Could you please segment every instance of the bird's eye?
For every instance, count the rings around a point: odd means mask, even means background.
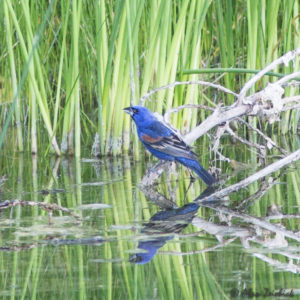
[[[132,110],[134,114],[138,113],[138,109],[134,108]]]

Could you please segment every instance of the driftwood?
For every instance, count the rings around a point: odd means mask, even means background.
[[[36,206],[48,212],[49,220],[49,224],[53,223],[52,222],[52,215],[53,211],[61,211],[68,214],[76,219],[76,221],[81,221],[81,217],[74,213],[69,209],[65,207],[60,206],[54,203],[37,202],[33,201],[27,201],[16,199],[10,201],[8,200],[1,202],[0,203],[0,211],[7,208],[13,207],[18,205],[25,206]]]
[[[285,227],[289,223],[284,222],[275,224],[270,222],[271,220],[300,219],[300,214],[288,215],[282,214],[279,207],[271,207],[266,217],[255,217],[241,211],[239,207],[232,209],[223,205],[223,202],[217,199],[208,201],[203,201],[208,198],[212,198],[213,188],[208,188],[193,202],[181,207],[169,207],[166,197],[155,191],[155,186],[148,186],[145,191],[145,187],[140,187],[149,200],[160,206],[163,210],[156,215],[169,215],[169,218],[155,218],[155,223],[153,223],[153,216],[147,224],[155,224],[156,230],[149,231],[142,230],[147,234],[148,239],[158,241],[161,239],[164,243],[156,243],[161,247],[167,241],[165,238],[167,233],[173,233],[180,237],[185,238],[191,234],[182,234],[178,228],[177,223],[185,226],[190,223],[199,230],[196,232],[192,233],[193,236],[200,236],[205,233],[216,238],[215,245],[207,248],[201,248],[199,243],[199,249],[191,251],[159,251],[159,254],[182,256],[214,251],[219,248],[225,247],[233,242],[237,243],[239,239],[242,247],[249,253],[270,265],[278,269],[297,274],[300,274],[300,265],[299,263],[300,255],[299,251],[295,250],[295,243],[300,242],[300,232],[290,230]],[[183,212],[184,207],[196,205],[201,206],[205,206],[215,211],[217,215],[214,219],[210,218],[207,220],[202,217],[197,217],[195,209],[191,211],[187,210],[186,213],[187,217],[182,213],[177,213],[177,211]],[[252,202],[256,198],[260,198],[262,193],[268,189],[274,183],[264,180],[260,183],[263,187],[262,190],[253,197]],[[278,254],[275,258],[271,258],[267,255],[268,251]],[[289,262],[283,262],[285,258]],[[192,211],[193,215],[189,215]]]
[[[270,220],[299,219],[300,215],[283,215],[278,207],[270,207],[266,217],[257,217],[244,213],[250,204],[257,200],[274,185],[279,183],[280,174],[277,179],[269,175],[299,160],[300,156],[300,149],[291,153],[279,146],[268,136],[259,129],[248,123],[243,117],[248,116],[263,117],[271,124],[279,119],[279,115],[285,111],[299,109],[300,105],[300,95],[283,98],[284,88],[294,84],[287,81],[300,76],[300,71],[287,75],[256,93],[247,96],[248,92],[262,76],[280,64],[287,64],[300,55],[300,48],[286,54],[272,63],[246,83],[238,95],[221,86],[199,81],[187,82],[170,84],[150,92],[140,100],[144,101],[156,92],[168,88],[181,84],[199,84],[212,87],[235,96],[236,100],[231,106],[227,107],[218,106],[214,108],[202,105],[184,105],[170,110],[160,119],[167,125],[173,128],[170,123],[170,115],[183,109],[204,109],[212,112],[210,116],[190,132],[182,137],[186,143],[190,144],[213,128],[217,127],[213,139],[213,150],[219,159],[231,162],[230,158],[224,157],[219,150],[221,136],[226,133],[238,141],[257,151],[259,157],[263,162],[263,168],[240,182],[224,188],[220,185],[209,188],[209,193],[205,192],[193,201],[200,206],[205,206],[215,210],[222,225],[195,216],[192,221],[193,225],[202,232],[215,236],[218,243],[213,247],[185,252],[160,251],[160,254],[175,255],[190,255],[196,253],[208,252],[227,245],[240,238],[242,246],[254,256],[272,266],[285,271],[300,274],[300,254],[294,250],[293,242],[300,242],[300,233],[287,229],[285,223],[273,224]],[[154,184],[159,178],[163,171],[170,168],[170,162],[160,162],[147,172],[140,184],[140,189],[144,192],[148,199],[156,203],[163,209],[177,209],[176,204],[157,191]],[[232,193],[244,188],[259,179],[260,187],[257,192],[245,199],[233,209],[226,206],[225,200]],[[238,135],[231,123],[233,121],[238,122],[261,137],[265,143],[261,144],[252,142]],[[267,152],[267,151],[274,148],[281,157],[267,166]],[[267,249],[289,261],[286,263],[279,259],[267,257]],[[242,223],[242,226],[232,225]],[[262,252],[258,247],[263,247]],[[233,223],[234,219],[239,221]]]
[[[216,210],[222,216],[222,225],[215,224],[211,221],[207,221],[199,217],[193,219],[192,224],[200,230],[214,236],[218,242],[215,246],[188,252],[160,252],[163,254],[184,256],[198,253],[214,251],[217,248],[222,248],[239,239],[245,250],[257,258],[278,269],[297,274],[300,274],[300,267],[299,263],[300,255],[295,250],[293,243],[288,240],[299,242],[300,238],[299,232],[295,232],[285,229],[282,224],[278,225],[269,223],[268,219],[283,219],[300,218],[300,215],[279,215],[263,218],[259,218],[231,210],[227,207],[211,205],[211,208]],[[272,253],[276,253],[280,256],[288,259],[288,262],[282,262],[282,259],[268,257],[266,248]],[[246,226],[232,225],[233,219],[239,219],[243,222],[249,224]],[[224,215],[227,215],[227,223],[225,220]],[[258,246],[263,247],[262,251]]]
[[[298,150],[292,153],[276,162],[273,163],[252,175],[241,181],[235,184],[214,193],[213,194],[201,199],[200,201],[203,202],[219,199],[221,199],[228,195],[241,189],[244,188],[254,182],[261,179],[270,174],[277,171],[283,167],[292,163],[300,159],[300,149],[298,149]]]
[[[281,152],[284,156],[280,162],[273,164],[249,178],[247,182],[244,181],[232,187],[232,191],[240,187],[243,187],[275,171],[284,166],[294,162],[299,159],[300,149],[289,155],[287,150],[281,148],[269,137],[260,130],[245,121],[242,117],[249,116],[263,117],[271,124],[278,120],[280,113],[290,110],[299,109],[300,105],[300,95],[283,98],[284,88],[293,84],[288,82],[293,79],[300,76],[300,72],[296,72],[285,76],[275,82],[269,84],[262,90],[256,93],[247,96],[248,91],[253,88],[254,84],[264,76],[268,72],[281,64],[287,64],[300,56],[300,48],[289,52],[273,62],[249,80],[241,90],[239,95],[222,86],[203,81],[195,81],[175,82],[151,91],[140,99],[140,104],[149,99],[155,93],[162,90],[172,88],[178,85],[198,84],[215,88],[222,92],[227,93],[236,97],[236,101],[230,107],[224,107],[219,104],[216,108],[200,105],[184,105],[172,109],[166,112],[164,116],[159,118],[168,126],[171,127],[179,134],[178,130],[174,129],[170,123],[170,114],[185,109],[192,109],[199,108],[208,110],[212,112],[201,124],[182,137],[187,144],[190,144],[205,134],[213,128],[218,127],[215,135],[213,150],[220,159],[230,162],[230,158],[224,157],[218,150],[221,136],[226,132],[240,142],[256,149],[261,157],[265,160],[267,150],[274,148]],[[258,144],[241,137],[234,131],[230,125],[233,120],[241,123],[257,133],[265,140],[265,144]],[[156,166],[147,173],[142,180],[141,185],[145,186],[153,184],[158,179],[160,174],[171,164],[167,162]],[[221,196],[221,192],[217,195]]]

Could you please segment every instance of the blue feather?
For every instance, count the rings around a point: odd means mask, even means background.
[[[216,182],[215,178],[204,169],[199,163],[196,155],[177,133],[158,120],[147,108],[140,106],[132,106],[132,107],[123,108],[126,113],[130,114],[136,125],[138,136],[140,140],[148,151],[158,158],[163,160],[176,161],[187,167],[196,173],[207,185],[211,185]]]

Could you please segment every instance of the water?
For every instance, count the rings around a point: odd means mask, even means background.
[[[37,158],[27,154],[10,155],[5,152],[1,159],[2,173],[6,178],[1,187],[1,204],[7,206],[6,200],[13,201],[20,200],[56,204],[71,211],[54,210],[52,217],[48,211],[36,206],[20,205],[2,209],[0,217],[1,234],[0,263],[0,298],[35,299],[81,299],[242,299],[254,296],[266,299],[283,296],[296,299],[299,295],[300,283],[299,211],[300,203],[299,193],[300,172],[295,166],[274,174],[272,178],[277,184],[272,186],[270,178],[263,182],[256,183],[215,205],[211,203],[198,206],[193,202],[205,189],[205,185],[198,180],[190,185],[189,172],[178,166],[175,173],[161,176],[158,184],[149,193],[153,199],[159,194],[168,201],[150,202],[139,185],[149,166],[156,162],[147,156],[135,162],[131,157],[92,159],[87,155],[80,162],[73,159]],[[226,182],[226,186],[251,174],[258,165],[248,153],[235,149],[237,160],[246,164],[232,172],[229,164],[221,163],[223,177],[234,175]],[[273,217],[281,212],[289,218]],[[174,206],[173,210],[161,209],[167,205]],[[270,223],[276,230],[264,228]],[[262,185],[266,189],[257,194]]]

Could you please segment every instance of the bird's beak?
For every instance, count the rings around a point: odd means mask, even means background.
[[[131,107],[127,107],[123,109],[124,111],[125,112],[129,114],[131,116],[133,116],[134,113],[132,108]]]

